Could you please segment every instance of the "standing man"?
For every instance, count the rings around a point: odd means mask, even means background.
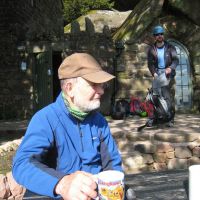
[[[112,137],[106,120],[97,110],[100,106],[100,99],[104,92],[104,83],[114,78],[114,76],[102,70],[101,66],[91,55],[84,53],[75,53],[64,59],[58,70],[58,74],[60,81],[62,90],[56,101],[36,113],[31,120],[26,133],[14,159],[12,173],[17,182],[29,190],[35,193],[55,198],[61,197],[65,200],[72,200],[93,199],[97,196],[95,179],[93,175],[105,170],[117,170],[122,171],[121,160],[117,147]]]
[[[150,47],[149,51],[148,52],[148,67],[154,79],[153,82],[153,90],[155,86],[156,88],[160,87],[162,96],[164,97],[167,103],[170,110],[174,109],[173,110],[174,113],[175,111],[175,105],[173,105],[172,100],[175,97],[171,97],[170,88],[170,83],[172,79],[174,79],[176,72],[176,68],[179,62],[177,54],[175,47],[164,40],[164,29],[162,26],[158,25],[153,28],[153,34],[155,41],[154,45]],[[168,124],[168,126],[173,126],[174,121],[174,117]]]

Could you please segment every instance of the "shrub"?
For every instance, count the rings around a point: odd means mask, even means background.
[[[64,9],[63,13],[64,19],[66,23],[69,23],[82,15],[86,14],[89,10],[101,9],[102,10],[107,10],[111,9],[114,5],[114,3],[110,0],[63,0],[64,5]]]

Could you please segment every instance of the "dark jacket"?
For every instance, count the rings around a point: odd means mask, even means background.
[[[175,70],[179,62],[179,61],[176,50],[174,46],[165,41],[164,48],[164,52],[165,68],[169,67],[172,69],[172,73],[175,77]],[[155,72],[156,74],[156,69],[158,69],[158,57],[156,48],[156,44],[155,44],[149,48],[148,53],[148,67],[152,75],[153,76]]]

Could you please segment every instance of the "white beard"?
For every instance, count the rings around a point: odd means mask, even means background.
[[[92,100],[85,102],[84,103],[82,99],[81,99],[80,95],[76,95],[74,98],[74,105],[78,108],[79,108],[80,111],[85,112],[90,112],[90,111],[98,109],[100,106],[100,100],[98,99]]]

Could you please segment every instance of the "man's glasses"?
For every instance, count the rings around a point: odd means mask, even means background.
[[[100,88],[104,89],[108,88],[108,84],[106,83],[93,83],[91,82],[87,85],[95,89],[96,88],[100,87]]]
[[[154,34],[154,36],[158,36],[161,35],[162,37],[163,33],[157,33],[159,34]]]

